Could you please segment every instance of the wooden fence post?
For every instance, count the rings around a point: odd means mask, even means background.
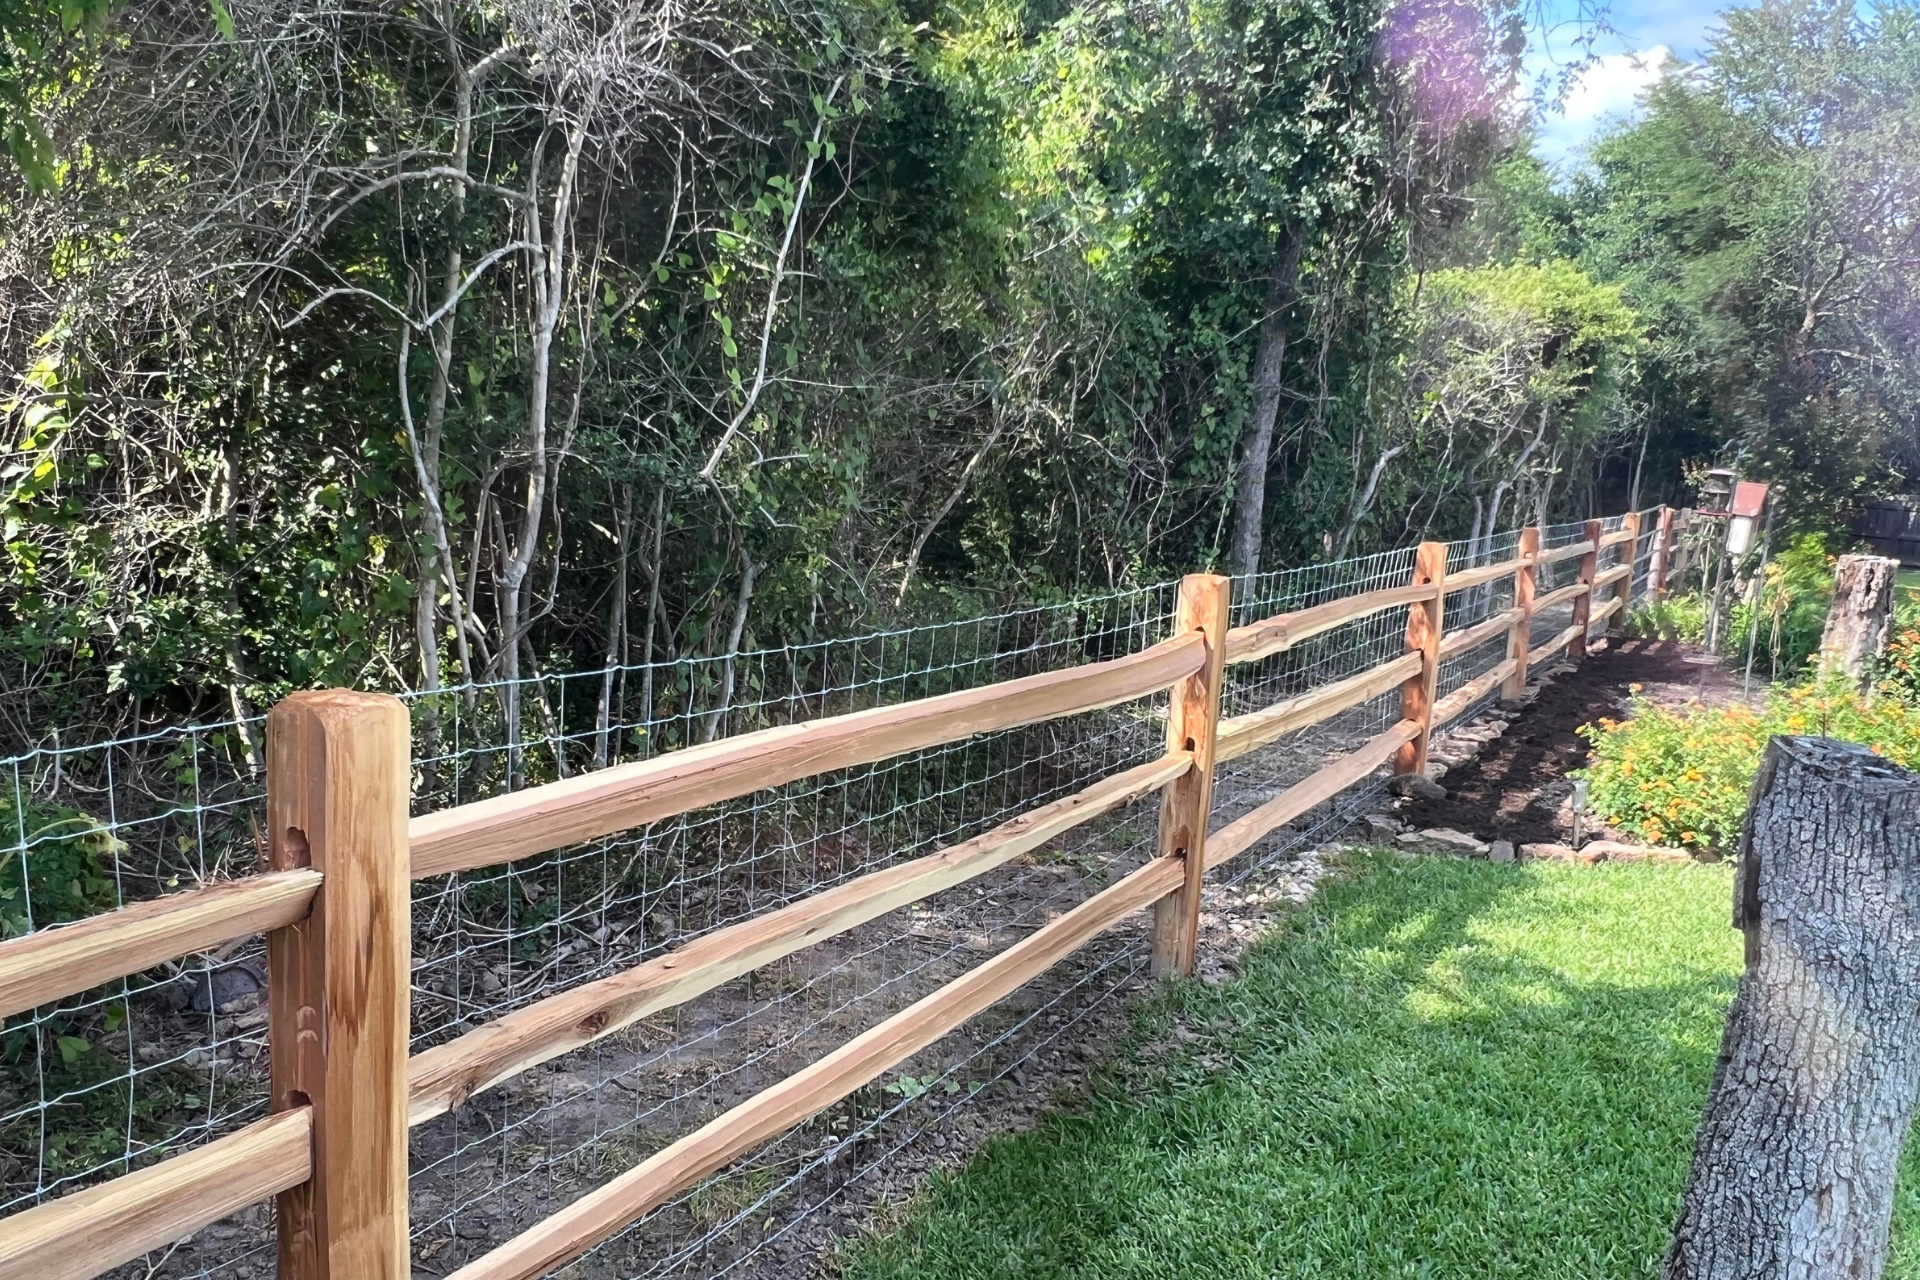
[[[1663,504],[1659,509],[1652,560],[1650,568],[1649,595],[1656,602],[1666,599],[1668,574],[1671,566],[1674,535],[1675,513],[1671,506]]]
[[[344,691],[296,693],[274,707],[267,724],[269,855],[274,870],[311,866],[325,875],[307,919],[268,935],[272,1106],[279,1111],[310,1102],[313,1112],[312,1178],[278,1197],[278,1280],[405,1280],[409,1279],[407,1074],[409,1049],[410,881],[407,843],[410,753],[407,710],[393,697]]]
[[[1433,584],[1437,589],[1434,599],[1410,605],[1407,633],[1407,650],[1422,654],[1421,671],[1403,684],[1401,692],[1401,719],[1420,723],[1420,733],[1401,747],[1395,758],[1395,773],[1402,774],[1421,772],[1426,766],[1433,705],[1436,697],[1439,666],[1439,648],[1443,633],[1445,580],[1448,548],[1445,542],[1422,542],[1417,549],[1412,583],[1416,585]]]
[[[1589,589],[1573,601],[1572,624],[1577,629],[1566,649],[1568,658],[1577,662],[1587,657],[1587,629],[1590,624],[1593,598],[1592,584],[1597,576],[1599,556],[1598,542],[1605,536],[1603,521],[1596,519],[1586,521],[1583,540],[1593,545],[1579,561],[1579,573],[1577,581],[1587,584]]]
[[[1620,563],[1627,566],[1628,571],[1617,584],[1614,594],[1620,605],[1609,619],[1609,632],[1623,630],[1632,604],[1634,573],[1642,527],[1642,515],[1637,511],[1626,513],[1623,528],[1632,535],[1629,540],[1620,544]]]
[[[1540,551],[1543,532],[1538,525],[1521,529],[1517,552],[1523,563],[1514,576],[1514,606],[1519,612],[1509,635],[1509,657],[1515,661],[1515,669],[1504,683],[1501,697],[1511,699],[1520,697],[1527,684],[1533,605],[1537,592],[1537,569],[1534,562]]]
[[[1219,720],[1231,590],[1230,578],[1197,573],[1181,579],[1176,615],[1176,635],[1199,629],[1207,640],[1207,665],[1172,689],[1168,720],[1168,750],[1193,752],[1195,767],[1164,789],[1159,824],[1158,855],[1184,859],[1186,875],[1181,889],[1155,902],[1152,935],[1151,972],[1156,976],[1191,973],[1194,964],[1205,858],[1204,847],[1211,800],[1216,733]]]

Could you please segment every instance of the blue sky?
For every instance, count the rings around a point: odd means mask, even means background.
[[[1601,34],[1592,46],[1597,62],[1583,70],[1558,108],[1550,104],[1539,120],[1535,153],[1563,170],[1579,163],[1580,150],[1610,122],[1627,117],[1633,110],[1637,95],[1658,77],[1660,64],[1669,56],[1684,63],[1700,58],[1722,8],[1732,7],[1723,0],[1613,0],[1606,18],[1612,30]],[[1549,96],[1558,85],[1557,72],[1577,57],[1578,26],[1576,0],[1544,0],[1550,22],[1545,33],[1536,31],[1526,62],[1531,81],[1545,74],[1554,77]]]

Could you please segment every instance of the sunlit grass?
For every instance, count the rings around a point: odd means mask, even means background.
[[[1652,1277],[1658,1273],[1740,961],[1739,938],[1729,926],[1731,873],[1717,867],[1498,865],[1368,854],[1247,957],[1242,980],[1219,988],[1185,984],[1143,1015],[1138,1040],[1089,1099],[1026,1134],[996,1142],[958,1174],[939,1178],[893,1231],[851,1247],[842,1266],[856,1280],[1015,1277]],[[1920,1199],[1903,1197],[1894,1275],[1920,1278]],[[1176,1021],[1199,1038],[1173,1036]]]

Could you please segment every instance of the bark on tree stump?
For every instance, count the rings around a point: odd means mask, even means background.
[[[1895,584],[1900,562],[1891,558],[1849,554],[1837,560],[1834,596],[1821,641],[1820,666],[1821,674],[1843,676],[1863,689],[1870,682],[1875,659],[1885,649],[1891,630]]]
[[[1770,743],[1752,793],[1735,888],[1734,925],[1745,933],[1746,969],[1731,1009],[1664,1275],[1669,1280],[1744,1280],[1829,1277],[1874,1280],[1884,1268],[1897,1164],[1920,1090],[1920,778],[1859,747],[1827,739],[1775,737]]]

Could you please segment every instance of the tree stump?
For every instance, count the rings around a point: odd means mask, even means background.
[[[1745,934],[1746,968],[1728,1020],[1664,1274],[1668,1280],[1844,1277],[1873,1280],[1885,1264],[1897,1164],[1920,1089],[1920,778],[1859,747],[1827,739],[1775,737],[1767,747],[1743,833],[1733,921]]]
[[[1875,659],[1885,649],[1891,632],[1894,592],[1900,562],[1891,558],[1863,555],[1839,556],[1836,568],[1835,591],[1822,638],[1819,662],[1821,674],[1846,678],[1862,689],[1870,682]]]

